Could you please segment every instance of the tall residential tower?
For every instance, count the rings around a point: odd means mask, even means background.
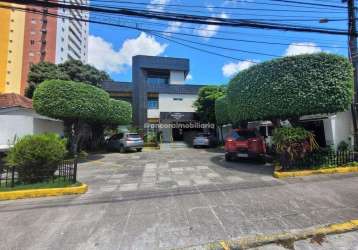
[[[71,59],[79,60],[86,64],[88,55],[88,39],[89,27],[87,22],[82,22],[75,19],[81,19],[88,20],[89,16],[88,12],[79,11],[75,10],[46,8],[40,7],[0,3],[2,5],[6,5],[14,8],[11,9],[0,8],[0,93],[15,93],[23,95],[27,86],[28,74],[32,64],[43,62],[61,63]],[[87,4],[88,0],[64,0],[70,4]],[[20,11],[15,8],[27,8],[37,9],[38,13]],[[48,13],[58,15],[60,17],[49,16]]]

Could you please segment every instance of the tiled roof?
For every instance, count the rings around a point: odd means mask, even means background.
[[[161,84],[148,84],[147,87],[147,92],[159,93],[166,94],[197,94],[200,88],[204,87],[206,85],[201,85],[185,84],[181,85]],[[114,93],[123,92],[132,92],[132,83],[130,82],[117,82],[107,81],[102,83],[102,88],[108,92]]]
[[[9,93],[7,94],[1,94],[0,97],[0,110],[1,108],[20,107],[30,109],[32,109],[32,100],[23,96],[13,93]]]

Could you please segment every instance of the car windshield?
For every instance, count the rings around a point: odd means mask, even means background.
[[[209,135],[210,134],[202,133],[200,134],[198,134],[197,137],[208,137]]]
[[[140,139],[141,138],[139,134],[133,133],[131,134],[127,134],[128,139],[129,138]]]
[[[236,140],[245,140],[251,138],[256,137],[256,134],[254,130],[241,130],[237,131],[233,131],[232,135],[231,136]]]

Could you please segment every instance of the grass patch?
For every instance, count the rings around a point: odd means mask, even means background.
[[[5,183],[1,183],[0,190],[0,192],[5,192],[22,190],[35,189],[41,189],[54,188],[73,187],[79,186],[82,184],[79,182],[73,183],[65,180],[62,178],[58,178],[53,181],[29,184],[20,184],[18,183],[14,185],[16,186],[12,188],[10,187],[5,187]]]

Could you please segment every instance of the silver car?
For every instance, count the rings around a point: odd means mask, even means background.
[[[216,137],[214,135],[207,133],[199,133],[195,138],[194,136],[193,142],[193,146],[194,148],[201,147],[212,147],[216,145],[217,143]]]
[[[108,139],[107,144],[107,149],[114,151],[118,151],[122,153],[126,152],[130,149],[134,149],[138,152],[142,151],[143,145],[144,147],[144,142],[143,140],[138,133],[121,133],[114,135]]]

